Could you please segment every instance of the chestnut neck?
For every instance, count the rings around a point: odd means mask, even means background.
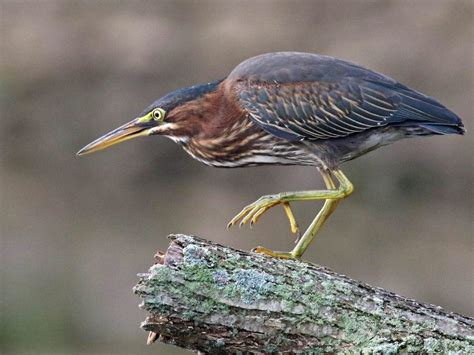
[[[175,108],[168,114],[169,119],[168,122],[173,124],[170,132],[166,132],[165,135],[187,138],[190,140],[205,140],[218,138],[223,136],[228,128],[236,121],[245,119],[245,114],[241,108],[236,104],[236,100],[231,100],[225,95],[222,84],[213,91],[205,94],[187,102]]]

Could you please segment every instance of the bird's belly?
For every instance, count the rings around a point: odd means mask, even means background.
[[[403,138],[409,137],[404,132],[387,126],[384,130],[372,130],[348,136],[349,137],[328,140],[323,143],[327,152],[328,158],[332,165],[338,165],[343,162],[351,160],[363,155],[378,148],[392,143]]]
[[[271,136],[262,137],[246,146],[241,146],[225,141],[220,141],[218,146],[213,145],[210,150],[208,145],[198,144],[191,142],[181,142],[185,151],[195,159],[209,166],[228,168],[265,165],[289,165],[312,166],[320,168],[334,168],[342,163],[356,158],[380,147],[408,136],[401,131],[388,127],[382,130],[373,130],[351,135],[347,137],[334,139],[293,142]]]

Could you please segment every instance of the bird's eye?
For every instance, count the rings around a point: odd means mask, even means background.
[[[165,113],[163,109],[159,108],[156,109],[152,111],[152,116],[155,121],[162,121]]]

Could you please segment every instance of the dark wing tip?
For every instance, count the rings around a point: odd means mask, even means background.
[[[389,85],[382,83],[377,84],[390,89],[401,99],[398,105],[398,110],[392,115],[391,120],[394,124],[405,125],[414,125],[422,127],[435,134],[464,134],[465,130],[464,125],[460,117],[434,99],[409,88],[401,84]]]
[[[465,133],[465,129],[462,123],[458,125],[438,124],[420,124],[419,126],[435,134],[442,134],[440,135],[453,134],[464,135]]]

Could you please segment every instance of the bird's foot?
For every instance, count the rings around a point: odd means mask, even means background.
[[[259,246],[253,249],[252,248],[252,252],[269,256],[282,259],[299,259],[291,252],[287,252],[273,251],[269,249]]]
[[[263,196],[254,202],[250,204],[245,207],[228,223],[227,228],[229,228],[235,225],[240,221],[239,226],[240,227],[248,223],[249,223],[251,228],[265,212],[271,208],[279,204],[283,204],[286,213],[290,222],[290,226],[293,233],[299,233],[299,229],[294,217],[289,206],[288,202],[282,200],[280,194],[275,195],[271,195]]]
[[[290,224],[290,229],[292,233],[296,235],[296,239],[295,243],[297,243],[301,236],[300,230],[290,206],[289,201],[283,201],[279,193],[275,195],[270,195],[264,196],[259,199],[246,207],[228,223],[227,228],[234,226],[240,219],[239,228],[250,221],[251,228],[265,212],[271,208],[281,203]]]

